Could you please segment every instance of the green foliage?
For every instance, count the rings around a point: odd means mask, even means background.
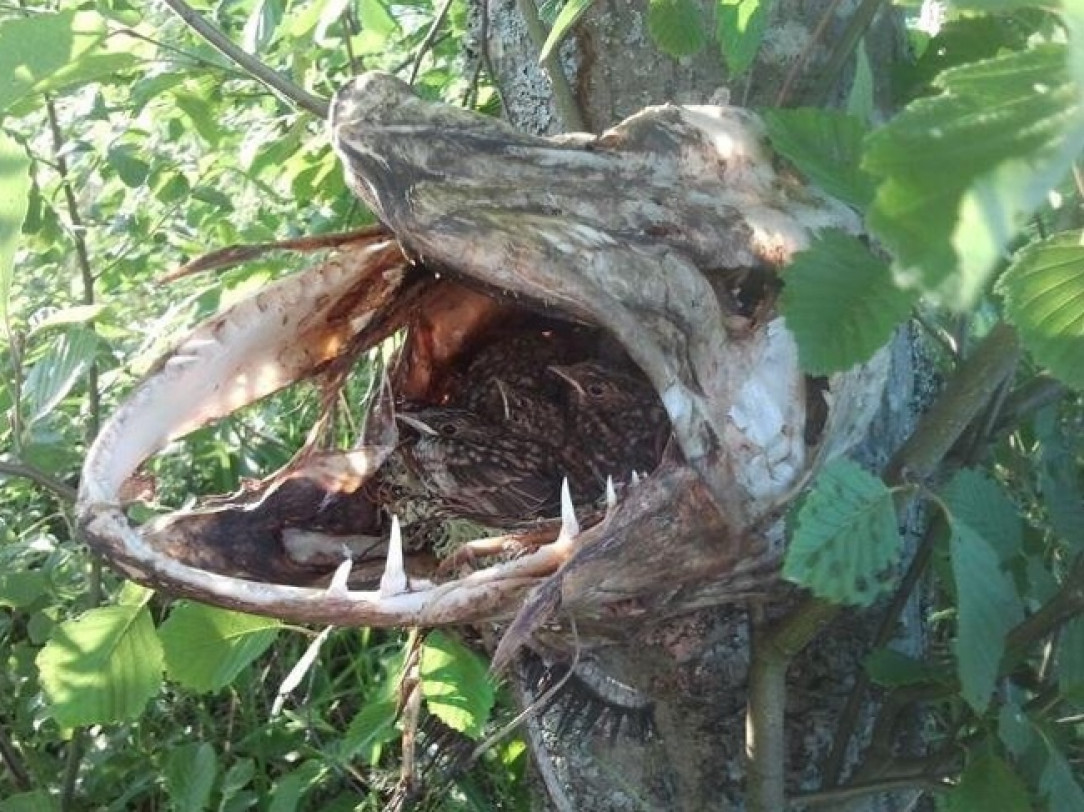
[[[809,248],[796,255],[786,272],[784,289],[780,304],[788,325],[798,340],[800,364],[810,374],[823,374],[846,369],[868,358],[889,340],[894,330],[908,317],[914,297],[894,286],[887,264],[876,257],[856,238],[838,231],[824,231],[817,236]]]
[[[984,291],[1002,253],[1024,221],[1069,170],[1072,161],[1084,146],[1084,119],[1080,105],[1081,91],[1068,70],[1066,48],[1052,43],[947,70],[934,81],[941,95],[916,101],[870,137],[862,166],[882,180],[867,220],[872,231],[892,251],[898,280],[959,311],[973,306]]]
[[[201,812],[208,807],[217,771],[217,764],[214,749],[208,742],[183,744],[172,751],[168,756],[164,775],[171,806],[177,812]]]
[[[1033,808],[1026,787],[1005,761],[995,755],[984,750],[970,760],[959,784],[948,796],[946,808],[952,812],[975,812],[986,809],[1008,812],[1030,812]]]
[[[792,162],[816,185],[831,195],[860,210],[865,210],[873,195],[873,180],[860,166],[863,142],[867,129],[860,119],[834,112],[809,108],[764,110],[763,116],[773,148]]]
[[[479,738],[494,704],[494,690],[484,665],[476,655],[447,633],[435,631],[427,637],[421,652],[420,665],[421,687],[428,709],[443,722],[453,729],[475,739]]]
[[[0,131],[0,322],[6,326],[8,317],[8,302],[15,251],[19,240],[19,232],[28,210],[29,200],[30,178],[28,172],[30,161],[25,152],[16,141]]]
[[[999,291],[1005,298],[1006,315],[1018,329],[1022,341],[1038,362],[1071,386],[1084,389],[1084,244],[1084,230],[1075,230],[1054,235],[1047,239],[1032,243],[1020,251],[999,283]]]
[[[134,606],[112,606],[88,610],[77,618],[60,624],[37,658],[43,690],[49,701],[51,713],[61,725],[71,726],[122,721],[138,717],[151,697],[157,693],[162,679],[162,647],[155,634],[149,610]]]
[[[282,626],[280,621],[184,602],[175,606],[159,630],[168,676],[191,690],[202,692],[216,691],[232,683],[240,672],[266,651],[275,640]]]
[[[660,51],[674,57],[682,57],[694,54],[703,48],[707,40],[704,21],[700,8],[693,0],[649,0],[647,20],[648,28],[652,38]]]
[[[785,578],[809,589],[818,596],[837,603],[868,606],[891,587],[890,569],[899,558],[900,541],[891,491],[879,480],[847,460],[838,460],[825,467],[816,480],[798,515],[783,569]]]
[[[773,0],[720,0],[718,8],[717,25],[717,38],[721,46],[723,55],[732,78],[740,77],[751,66],[761,45],[774,4]]]

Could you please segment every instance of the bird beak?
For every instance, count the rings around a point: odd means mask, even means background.
[[[582,386],[567,372],[567,368],[559,366],[548,366],[547,371],[551,372],[569,384],[582,397],[587,395]]]
[[[433,436],[437,436],[438,432],[422,420],[409,414],[402,413],[398,413],[394,416],[397,420],[412,428],[422,434],[427,434]]]

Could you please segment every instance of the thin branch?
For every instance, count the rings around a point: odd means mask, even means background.
[[[440,28],[443,24],[452,4],[452,0],[444,0],[424,38],[418,47],[408,79],[408,83],[413,85],[418,75],[422,60],[434,45]]]
[[[775,106],[784,108],[789,101],[799,73],[806,63],[816,45],[822,41],[828,25],[834,19],[841,0],[832,0],[825,9],[816,27],[809,37],[804,47],[792,64],[784,80],[777,96]]]
[[[815,100],[827,100],[846,62],[853,54],[859,42],[884,4],[885,0],[864,0],[850,17],[846,28],[843,33],[837,40],[811,97]]]
[[[800,794],[795,797],[795,803],[807,806],[833,804],[833,808],[840,808],[841,802],[864,796],[910,789],[920,792],[942,792],[952,787],[945,779],[927,774],[922,774],[909,777],[900,777],[889,779],[848,785],[828,790]]]
[[[566,131],[582,132],[587,130],[586,122],[562,68],[559,56],[555,48],[542,62],[542,67],[550,79],[556,107]],[[525,23],[528,34],[535,48],[540,52],[544,45],[548,35],[539,16],[535,0],[516,0],[516,4]]]
[[[29,464],[4,460],[0,460],[0,476],[13,476],[27,479],[52,493],[63,501],[69,503],[74,503],[76,496],[76,490],[51,476],[47,473]]]
[[[33,782],[23,763],[23,759],[10,738],[4,726],[0,725],[0,759],[10,772],[15,788],[22,792],[30,791],[33,787]]]
[[[182,0],[163,0],[167,5],[194,31],[222,54],[237,64],[251,76],[288,101],[322,119],[328,118],[329,100],[310,93],[239,47],[222,32]]]

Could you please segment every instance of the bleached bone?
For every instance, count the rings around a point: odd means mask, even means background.
[[[398,516],[393,516],[390,533],[385,571],[380,581],[379,593],[382,598],[401,594],[407,591],[409,586],[404,566],[401,532]]]

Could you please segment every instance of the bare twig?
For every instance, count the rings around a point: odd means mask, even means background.
[[[783,82],[776,99],[776,107],[784,107],[790,100],[791,94],[799,73],[809,58],[813,50],[821,41],[829,24],[835,16],[841,0],[832,0],[825,9],[816,27],[809,37],[803,49],[791,66]]]
[[[443,24],[452,4],[452,0],[444,0],[424,38],[418,47],[408,79],[408,83],[413,85],[418,75],[423,58],[434,45],[440,28]]]
[[[837,39],[811,98],[815,100],[826,100],[846,62],[852,55],[862,37],[869,28],[885,0],[864,0],[850,17],[846,28],[841,36]]]
[[[328,100],[310,93],[242,49],[228,38],[223,32],[206,20],[183,0],[163,0],[166,4],[191,28],[213,47],[267,87],[298,107],[312,113],[322,119],[326,119],[329,106]]]
[[[840,808],[842,802],[868,795],[911,789],[917,792],[941,793],[952,786],[943,778],[924,773],[910,777],[901,777],[848,785],[834,789],[800,794],[794,798],[795,802],[807,806],[833,804],[833,808]]]
[[[17,789],[24,792],[33,789],[33,783],[29,774],[26,769],[21,756],[8,735],[4,725],[0,725],[0,759],[7,768],[12,777],[12,781]]]
[[[66,503],[74,503],[76,496],[75,489],[61,482],[45,472],[27,463],[0,460],[0,475],[21,477],[29,480],[52,493]]]

